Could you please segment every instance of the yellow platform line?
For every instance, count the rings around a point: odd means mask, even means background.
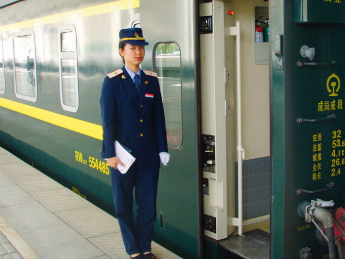
[[[34,19],[13,24],[1,26],[0,31],[14,31],[19,29],[28,28],[36,26],[64,21],[69,20],[91,16],[108,13],[124,10],[135,8],[137,8],[141,5],[139,0],[120,0],[114,2],[103,4],[93,6],[72,11],[67,12]]]
[[[28,105],[16,102],[8,99],[0,98],[0,106],[13,111],[29,116],[48,123],[70,130],[96,139],[102,140],[103,131],[101,125],[99,125],[70,117],[46,110]]]

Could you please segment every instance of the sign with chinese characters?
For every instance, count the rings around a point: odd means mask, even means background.
[[[339,77],[334,73],[328,77],[326,84],[326,89],[328,93],[328,97],[323,100],[319,101],[317,105],[317,111],[319,112],[323,112],[341,110],[343,109],[343,99],[339,98],[339,92],[341,88],[341,82]]]
[[[313,153],[312,158],[313,162],[312,179],[313,181],[320,180],[322,176],[321,174],[322,164],[322,134],[320,133],[316,133],[318,134],[314,134],[312,138],[313,144],[313,149],[312,147]]]
[[[328,140],[327,143],[323,143],[322,133],[317,133],[312,135],[312,158],[313,164],[311,177],[313,181],[322,180],[322,168],[327,173],[327,177],[333,177],[341,175],[341,169],[345,164],[345,140],[342,140],[342,132],[340,129],[332,131],[331,135],[331,144]],[[326,167],[328,168],[323,168],[323,164],[322,164],[324,154],[328,157],[329,154],[325,154],[323,152],[323,145],[331,145],[331,155],[330,153],[331,159],[330,168],[328,167],[329,163],[326,162]]]

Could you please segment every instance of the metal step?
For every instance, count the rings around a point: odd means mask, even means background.
[[[250,259],[268,259],[270,254],[270,234],[262,230],[258,229],[254,229],[254,230],[244,233],[243,236],[231,236],[228,238],[219,242],[219,246],[243,258]]]

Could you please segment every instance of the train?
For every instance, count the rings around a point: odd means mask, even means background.
[[[1,0],[0,5],[0,144],[23,160],[115,217],[108,164],[100,156],[102,133],[99,101],[103,79],[110,72],[123,66],[123,62],[118,52],[119,29],[141,26],[148,43],[142,69],[156,71],[160,84],[166,120],[168,145],[171,158],[168,166],[160,168],[155,231],[155,241],[183,258],[274,258],[310,258],[323,259],[345,258],[345,194],[345,147],[344,104],[345,50],[341,46],[345,39],[345,2],[341,0],[92,0],[50,0]]]

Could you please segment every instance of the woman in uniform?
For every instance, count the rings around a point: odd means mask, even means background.
[[[170,158],[167,147],[165,119],[159,83],[155,72],[140,69],[140,65],[144,58],[146,42],[141,28],[121,29],[120,34],[119,52],[124,62],[123,68],[108,73],[103,82],[100,102],[101,108],[103,132],[102,158],[106,159],[110,167],[114,202],[116,213],[119,223],[126,251],[131,258],[144,259],[153,259],[157,257],[151,253],[151,245],[156,217],[156,198],[160,161],[166,166]],[[117,156],[114,145],[115,140],[130,151],[136,160],[125,174],[119,172],[118,165],[124,166]],[[135,199],[137,207],[136,220],[133,215],[133,188],[135,192]]]

